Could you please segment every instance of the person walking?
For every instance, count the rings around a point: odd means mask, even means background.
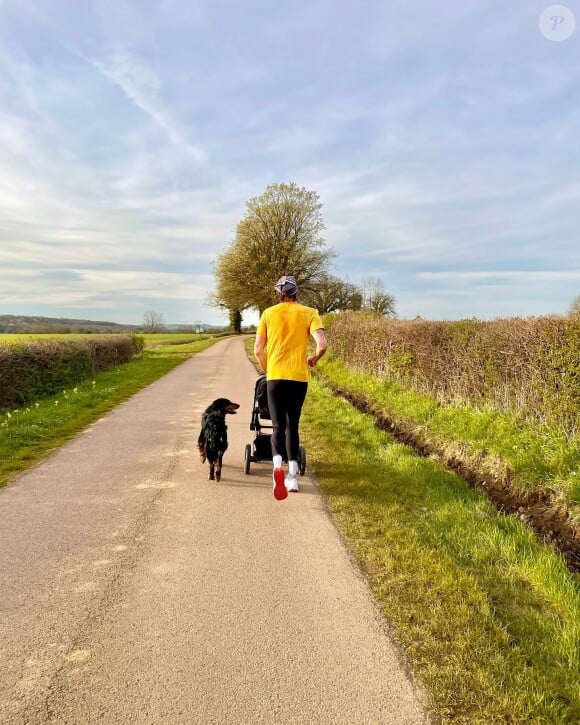
[[[280,302],[264,311],[258,325],[254,349],[254,355],[266,374],[269,412],[272,420],[273,485],[274,495],[277,500],[284,500],[290,492],[298,492],[299,421],[310,378],[310,370],[326,352],[327,344],[324,328],[317,310],[300,304],[297,298],[298,289],[294,276],[284,275],[278,281],[275,286]],[[311,335],[316,343],[315,354],[308,356],[308,346]],[[288,476],[286,479],[282,464],[285,452],[288,460]]]

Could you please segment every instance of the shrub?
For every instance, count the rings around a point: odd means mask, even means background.
[[[40,342],[32,342],[9,347],[0,347],[0,408],[13,408],[30,402],[38,398],[56,393],[110,367],[127,362],[144,349],[144,339],[133,336],[119,335],[117,336],[67,340],[56,338]]]
[[[350,366],[393,380],[434,396],[443,402],[459,403],[466,402],[516,412],[528,418],[563,426],[571,436],[578,433],[580,417],[580,319],[571,317],[510,318],[484,322],[471,319],[454,322],[393,320],[354,313],[343,313],[334,321],[329,331],[330,349]]]

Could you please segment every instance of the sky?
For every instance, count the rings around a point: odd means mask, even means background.
[[[294,182],[320,194],[327,244],[337,252],[331,272],[358,285],[366,276],[378,277],[396,299],[400,318],[451,319],[563,314],[580,291],[580,0],[544,13],[551,3],[537,0],[449,0],[270,1],[262,0],[0,0],[0,314],[70,317],[139,324],[148,309],[161,313],[168,324],[219,323],[227,319],[206,302],[215,285],[211,267],[217,253],[231,245],[247,201],[275,182]]]

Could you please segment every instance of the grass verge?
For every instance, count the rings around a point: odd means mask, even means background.
[[[344,385],[354,392],[363,393],[391,417],[402,424],[410,422],[422,428],[424,436],[432,441],[435,446],[451,449],[467,458],[476,458],[483,473],[510,475],[513,485],[529,489],[548,486],[557,489],[571,506],[580,506],[580,441],[568,439],[565,432],[537,424],[526,423],[515,415],[492,410],[477,410],[468,405],[442,405],[431,396],[407,390],[396,384],[387,382],[369,374],[350,371],[337,358],[320,363],[321,371],[335,384]]]
[[[55,396],[48,397],[17,411],[9,411],[0,416],[0,486],[5,485],[10,477],[36,463],[48,453],[62,444],[99,417],[162,376],[188,358],[218,341],[214,338],[187,344],[174,344],[152,348],[130,362],[103,373],[97,374],[93,380],[86,381]]]
[[[336,393],[344,396],[360,410],[373,415],[378,426],[392,433],[396,439],[411,446],[419,453],[435,457],[463,477],[474,487],[485,492],[500,510],[509,513],[518,513],[543,540],[550,541],[560,550],[573,570],[580,572],[580,440],[568,439],[564,431],[524,422],[515,415],[491,410],[477,410],[469,405],[442,405],[430,396],[405,389],[366,373],[349,370],[337,359],[322,364],[321,372]]]
[[[580,721],[580,694],[578,684],[580,665],[580,597],[575,576],[568,571],[560,556],[537,538],[517,517],[499,515],[490,501],[436,461],[421,457],[374,426],[374,420],[332,393],[320,379],[311,382],[302,420],[302,435],[310,464],[327,496],[335,518],[366,573],[384,613],[417,673],[431,694],[433,710],[441,719],[458,723],[575,723]]]

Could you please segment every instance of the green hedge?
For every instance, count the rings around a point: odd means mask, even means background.
[[[527,418],[563,427],[572,436],[580,434],[580,318],[566,317],[513,318],[484,322],[471,319],[454,322],[416,320],[410,321],[391,320],[366,313],[344,313],[334,318],[328,332],[331,349],[351,367],[382,376],[433,396],[445,403],[468,403],[519,413]]]
[[[62,389],[80,382],[96,373],[129,361],[144,349],[144,340],[140,337],[125,335],[112,336],[84,339],[64,340],[59,338],[13,346],[0,346],[0,409],[15,408],[42,397],[60,392]]]

